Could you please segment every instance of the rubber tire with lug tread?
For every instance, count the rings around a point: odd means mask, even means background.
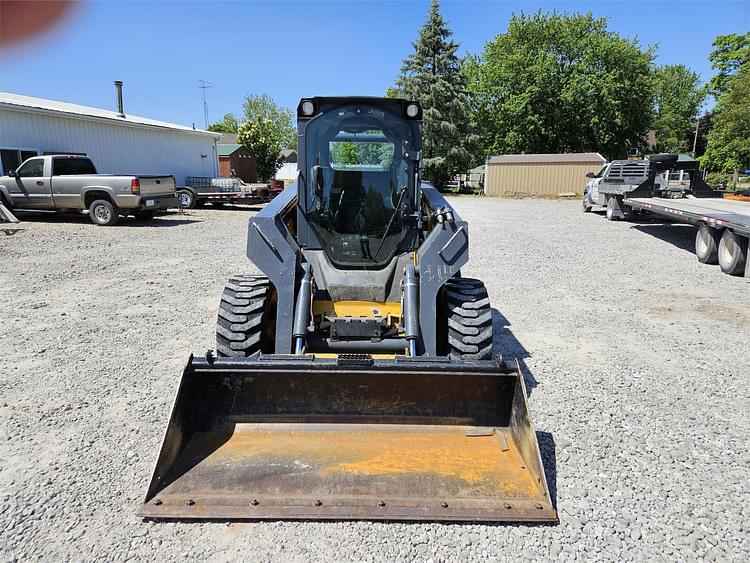
[[[451,278],[443,287],[443,301],[447,316],[447,355],[454,359],[473,360],[486,360],[492,358],[493,337],[492,314],[488,294],[483,282],[479,280],[470,278]]]
[[[196,207],[196,199],[195,194],[189,190],[177,190],[177,197],[179,206],[185,208],[192,209]]]
[[[218,314],[216,330],[217,357],[247,357],[263,352],[273,352],[273,335],[268,334],[269,325],[268,321],[272,315],[270,306],[271,286],[269,279],[262,276],[236,276],[229,279],[222,295]]]
[[[748,248],[748,239],[727,229],[723,233],[719,243],[718,254],[718,259],[721,270],[725,273],[732,275],[743,275],[747,258]]]
[[[92,202],[89,207],[89,217],[94,224],[102,226],[111,226],[116,224],[119,218],[117,209],[110,201],[99,199]]]
[[[154,215],[154,211],[152,210],[143,209],[135,212],[134,217],[139,220],[146,221],[153,219]]]
[[[700,223],[696,232],[695,247],[695,251],[697,258],[700,263],[711,264],[718,264],[718,247],[721,236],[720,231],[711,227],[705,223]]]

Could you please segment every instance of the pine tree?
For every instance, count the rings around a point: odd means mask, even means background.
[[[452,34],[441,15],[438,0],[433,0],[425,23],[420,30],[418,40],[413,44],[414,53],[404,60],[395,88],[389,89],[388,96],[402,97],[420,102],[423,108],[423,151],[422,174],[437,187],[444,187],[455,174],[466,172],[471,160],[470,148],[477,138],[471,133],[468,98],[466,92],[466,83],[461,71],[461,60],[455,55],[459,45],[452,40]]]

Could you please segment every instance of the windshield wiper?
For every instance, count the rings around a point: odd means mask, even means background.
[[[377,248],[375,253],[372,257],[372,260],[375,261],[392,226],[397,214],[400,210],[401,204],[403,197],[407,190],[407,186],[403,186],[400,190],[400,192],[398,200],[394,210],[390,218],[382,238]]]

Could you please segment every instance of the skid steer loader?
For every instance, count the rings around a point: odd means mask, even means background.
[[[229,280],[221,298],[216,331],[216,352],[190,358],[181,381],[154,473],[139,515],[155,519],[352,519],[506,521],[555,521],[557,516],[549,495],[535,434],[529,419],[525,388],[518,365],[492,356],[492,313],[484,283],[459,274],[468,257],[468,226],[434,187],[420,181],[422,110],[418,103],[397,99],[316,97],[302,100],[298,107],[298,180],[249,221],[247,256],[264,275],[240,275]]]

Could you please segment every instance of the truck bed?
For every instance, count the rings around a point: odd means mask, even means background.
[[[682,222],[692,224],[704,222],[712,226],[718,226],[731,229],[746,236],[750,236],[750,203],[719,198],[697,198],[691,197],[679,199],[654,198],[629,198],[625,200],[626,205],[658,215]]]

